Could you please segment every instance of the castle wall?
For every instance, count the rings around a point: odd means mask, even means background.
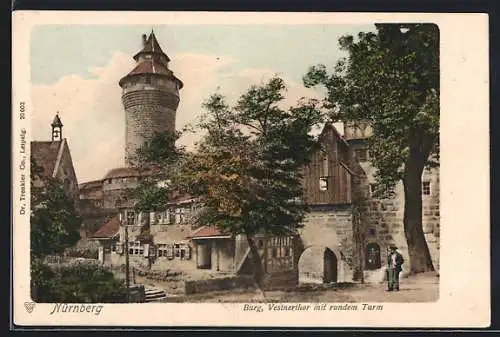
[[[404,194],[402,182],[398,184],[395,189],[395,196],[390,199],[375,199],[370,196],[370,184],[374,182],[374,169],[367,164],[361,163],[366,173],[366,179],[362,179],[358,181],[357,187],[360,198],[360,210],[361,222],[364,228],[365,240],[365,246],[371,243],[377,243],[380,247],[382,266],[386,265],[387,254],[387,250],[390,244],[396,245],[406,261],[403,265],[403,274],[409,271],[409,258],[407,244],[403,226],[404,208]],[[422,181],[430,181],[430,195],[422,195],[422,221],[423,229],[435,269],[439,271],[439,172],[437,168],[428,171],[424,170]]]
[[[136,187],[138,183],[137,178],[133,177],[119,177],[115,178],[105,179],[102,186],[103,202],[103,208],[116,208],[117,204],[121,202],[122,206],[125,195],[125,189],[130,188]]]

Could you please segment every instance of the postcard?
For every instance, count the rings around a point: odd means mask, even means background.
[[[488,16],[484,14],[376,13],[138,12],[17,11],[13,13],[12,230],[12,303],[14,322],[17,326],[198,327],[266,327],[326,328],[351,327],[485,327],[490,325],[489,120]]]

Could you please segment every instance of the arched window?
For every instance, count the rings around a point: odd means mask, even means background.
[[[369,243],[366,247],[365,258],[365,269],[370,270],[374,270],[380,268],[381,268],[381,262],[380,247],[377,243],[373,242]]]

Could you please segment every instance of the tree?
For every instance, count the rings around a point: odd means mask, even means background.
[[[77,211],[73,200],[66,195],[61,183],[57,180],[43,176],[41,168],[32,159],[31,164],[32,177],[31,182],[31,262],[31,296],[35,302],[123,302],[125,298],[125,288],[119,280],[115,279],[112,273],[100,267],[89,265],[66,266],[54,268],[44,263],[44,258],[52,254],[60,254],[77,243],[80,238],[79,230],[81,223],[81,219]],[[35,180],[42,184],[34,184]]]
[[[32,189],[31,200],[31,215],[30,219],[31,229],[31,248],[32,258],[42,258],[48,255],[61,253],[67,248],[75,245],[80,239],[79,229],[81,224],[81,218],[78,214],[73,200],[67,196],[61,184],[58,180],[42,176],[39,167],[33,159],[31,163],[33,177],[31,180]],[[37,179],[42,182],[43,187],[37,187],[32,183]]]
[[[373,133],[368,142],[372,163],[376,170],[376,195],[383,197],[390,197],[397,181],[402,181],[404,188],[405,207],[404,212],[404,228],[408,246],[411,272],[433,271],[433,267],[429,251],[422,228],[422,209],[421,180],[423,169],[427,166],[435,166],[439,157],[439,32],[437,26],[430,24],[376,24],[377,33],[359,33],[356,41],[353,36],[345,36],[339,39],[340,48],[348,53],[348,57],[340,60],[329,75],[324,65],[312,66],[304,77],[305,86],[325,85],[328,93],[324,105],[329,110],[331,119],[349,123],[368,122]]]
[[[234,235],[245,234],[251,252],[250,256],[253,266],[256,283],[262,288],[264,277],[264,271],[256,243],[254,237],[258,234],[281,235],[300,228],[305,209],[291,201],[302,197],[302,168],[309,162],[311,153],[320,146],[310,133],[312,127],[321,121],[321,114],[316,108],[317,102],[304,100],[294,107],[287,109],[280,108],[285,88],[284,82],[275,76],[262,86],[252,86],[231,108],[222,95],[214,94],[203,105],[207,112],[199,127],[206,134],[198,145],[196,152],[186,158],[183,167],[179,186],[190,194],[203,197],[204,209],[199,218],[201,224],[216,225],[220,231]]]
[[[173,181],[179,175],[179,168],[186,153],[184,147],[175,146],[176,141],[181,137],[182,132],[177,131],[172,133],[168,131],[164,132],[155,132],[150,140],[146,141],[142,146],[137,149],[135,156],[135,162],[137,162],[140,175],[140,181],[138,186],[125,190],[126,198],[133,201],[135,209],[139,211],[148,211],[162,209],[173,196],[176,191]]]

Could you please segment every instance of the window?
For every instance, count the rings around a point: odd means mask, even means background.
[[[130,225],[134,225],[135,221],[135,212],[131,211],[127,211],[127,225],[132,226]]]
[[[363,149],[365,148],[361,149],[356,149],[355,152],[356,157],[360,162],[364,162],[368,160],[368,153],[367,149]]]
[[[175,211],[175,223],[179,224],[184,222],[184,213],[183,208],[177,208]]]
[[[374,228],[370,228],[369,230],[369,234],[372,235],[376,235],[376,229]]]
[[[319,180],[319,187],[321,191],[325,191],[328,190],[328,178],[326,177],[321,177]]]
[[[422,184],[422,194],[424,195],[428,195],[432,194],[430,192],[430,182],[428,181],[424,181]]]
[[[263,240],[259,240],[258,242],[258,246],[259,248],[263,248],[264,244]]]

